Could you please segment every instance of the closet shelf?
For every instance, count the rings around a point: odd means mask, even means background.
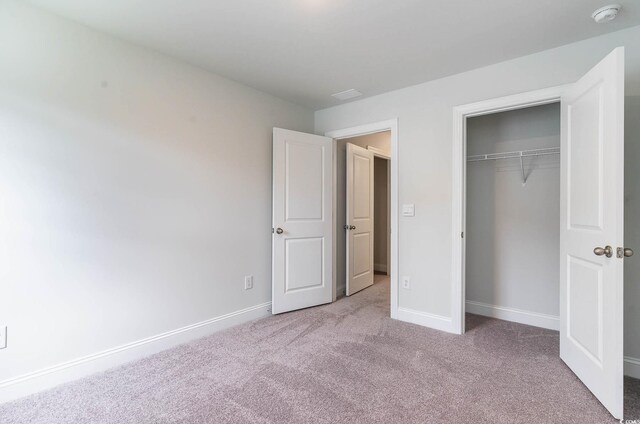
[[[468,162],[472,162],[490,160],[508,159],[513,158],[527,157],[556,154],[560,154],[560,147],[556,148],[547,148],[527,150],[509,152],[495,153],[468,156],[467,159]]]
[[[533,157],[547,155],[560,154],[560,148],[547,148],[527,150],[507,152],[467,156],[467,162],[475,162],[491,160],[512,159],[519,159],[522,173],[522,181],[523,187],[526,183],[527,179],[524,169],[524,163],[523,158],[528,157]]]

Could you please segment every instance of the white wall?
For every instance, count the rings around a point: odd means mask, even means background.
[[[495,306],[557,317],[559,313],[560,155],[552,155],[524,159],[525,171],[528,176],[526,185],[522,185],[520,159],[472,162],[467,163],[466,256],[466,300]],[[467,154],[472,155],[554,147],[560,147],[560,106],[553,104],[471,118],[467,119]]]
[[[398,117],[399,183],[398,204],[415,203],[415,217],[400,217],[398,232],[399,238],[399,275],[411,276],[411,290],[399,289],[399,306],[407,311],[404,316],[408,320],[410,315],[416,321],[446,323],[450,318],[451,293],[452,205],[452,108],[457,105],[573,82],[616,47],[626,45],[626,96],[640,96],[640,26],[625,30],[418,85],[316,112],[315,127],[317,134]],[[640,357],[639,346],[628,342],[626,347],[628,356]],[[636,294],[626,293],[627,305],[640,303]],[[627,323],[640,323],[640,315],[628,315]],[[633,138],[627,131],[627,143],[638,143],[638,137]],[[627,118],[627,129],[631,121],[638,121],[637,113],[633,119]],[[630,184],[638,184],[636,179]],[[637,160],[632,166],[637,167]]]
[[[391,153],[391,131],[384,131],[382,132],[338,140],[336,141],[336,164],[337,168],[336,191],[336,208],[337,220],[336,227],[337,231],[336,236],[336,273],[337,277],[336,288],[337,295],[341,296],[345,294],[346,284],[346,233],[343,228],[346,223],[346,144],[349,143],[365,148],[372,146],[377,148],[390,155]]]
[[[8,348],[0,351],[0,384],[8,379],[247,308],[261,306],[260,313],[266,314],[271,294],[271,142],[273,126],[309,132],[313,130],[313,112],[166,57],[123,42],[17,2],[1,0],[0,9],[0,321],[10,327]],[[255,278],[253,291],[243,291],[243,276],[251,273]]]

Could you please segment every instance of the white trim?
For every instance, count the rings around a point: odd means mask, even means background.
[[[398,179],[398,118],[388,120],[344,129],[326,132],[325,136],[333,138],[335,140],[370,134],[385,131],[391,131],[391,158],[390,160],[391,168],[391,260],[389,265],[391,266],[391,299],[390,312],[391,318],[398,319],[398,278],[398,186],[399,188]],[[334,287],[336,284],[336,278],[334,272]],[[337,202],[337,198],[334,197],[334,206]],[[334,244],[334,255],[336,250]]]
[[[548,329],[558,331],[559,329],[559,316],[539,313],[513,308],[499,306],[473,301],[466,300],[466,311],[473,314],[485,316],[519,323]]]
[[[453,109],[452,176],[452,269],[451,273],[452,283],[451,309],[452,313],[452,325],[458,334],[464,333],[465,296],[465,239],[460,236],[466,229],[465,201],[466,191],[465,185],[466,165],[466,118],[471,117],[558,102],[568,85],[527,92],[514,95],[458,106]]]
[[[62,383],[78,379],[158,352],[213,333],[256,319],[271,315],[271,302],[267,302],[223,315],[163,333],[119,346],[25,374],[0,381],[0,403],[5,402],[56,386]]]
[[[626,356],[624,358],[624,374],[633,378],[640,379],[640,359]]]
[[[427,327],[434,329],[451,333],[456,333],[454,328],[452,326],[452,321],[450,317],[443,316],[415,310],[407,308],[399,307],[397,313],[397,319],[407,322]]]

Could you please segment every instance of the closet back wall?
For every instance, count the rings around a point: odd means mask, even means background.
[[[559,155],[524,158],[525,172],[529,174],[526,185],[523,186],[519,159],[473,162],[467,164],[467,203],[466,300],[496,306],[555,316],[559,316]],[[559,104],[547,105],[472,118],[467,121],[467,149],[469,155],[553,147],[560,147],[560,113]]]

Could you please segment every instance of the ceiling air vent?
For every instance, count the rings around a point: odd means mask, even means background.
[[[342,101],[358,97],[362,95],[362,93],[357,90],[353,89],[349,89],[338,93],[332,94],[331,96],[337,99]]]

